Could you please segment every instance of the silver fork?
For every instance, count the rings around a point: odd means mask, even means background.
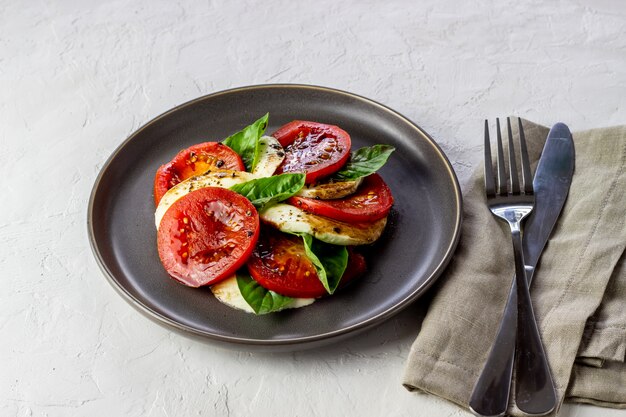
[[[530,415],[543,415],[552,411],[557,404],[548,363],[541,341],[532,306],[526,276],[522,245],[522,222],[534,207],[534,195],[527,150],[521,120],[518,119],[520,145],[522,180],[521,186],[519,181],[511,128],[510,118],[507,118],[509,179],[507,187],[507,180],[499,119],[496,119],[497,131],[497,184],[493,171],[488,123],[485,119],[485,189],[488,207],[494,215],[508,224],[511,230],[515,263],[515,277],[511,292],[515,294],[517,308],[506,312],[517,316],[510,318],[510,323],[516,323],[516,329],[508,329],[513,333],[517,332],[516,339],[516,385],[516,404],[520,410]],[[470,408],[475,414],[483,416],[500,416],[506,412],[509,397],[512,367],[497,366],[493,369],[484,369],[475,386],[470,401]],[[500,362],[505,363],[509,358],[499,352],[507,352],[507,349],[492,349],[492,353],[503,357],[489,362],[493,364]]]

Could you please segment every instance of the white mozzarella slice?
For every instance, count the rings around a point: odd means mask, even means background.
[[[291,205],[285,204],[276,204],[266,209],[259,213],[261,220],[272,225],[283,232],[290,233],[307,233],[322,241],[333,244],[340,245],[357,245],[370,244],[376,241],[382,233],[386,224],[387,218],[384,218],[372,223],[368,223],[367,227],[342,222],[328,218],[311,214]]]
[[[253,309],[249,305],[242,296],[237,283],[236,277],[233,276],[210,287],[212,292],[219,301],[233,308],[241,310],[250,313],[254,313]],[[311,304],[316,300],[313,298],[294,298],[292,302],[284,306],[283,309],[300,308]]]
[[[252,180],[257,177],[250,173],[242,171],[224,170],[212,170],[200,176],[192,177],[178,184],[172,188],[163,196],[158,205],[155,214],[155,223],[158,230],[162,217],[172,204],[185,195],[195,190],[206,187],[212,187],[229,188],[236,184],[238,184]]]
[[[346,181],[331,182],[316,184],[308,184],[303,187],[297,195],[302,197],[311,198],[317,198],[325,200],[342,198],[350,195],[354,193],[362,182],[362,178]]]
[[[264,136],[259,139],[259,159],[255,168],[251,173],[259,177],[267,177],[272,176],[278,167],[283,162],[285,155],[283,148],[275,137],[268,136]]]

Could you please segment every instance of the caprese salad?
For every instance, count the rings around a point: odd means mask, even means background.
[[[183,150],[157,170],[154,182],[155,221],[158,232],[157,245],[160,259],[167,273],[178,282],[192,287],[209,286],[218,300],[234,308],[258,315],[311,304],[318,298],[331,294],[366,270],[365,259],[354,247],[374,243],[384,230],[393,201],[390,189],[376,172],[384,165],[395,148],[388,145],[377,145],[352,151],[349,133],[336,126],[308,121],[294,121],[283,126],[269,136],[265,135],[269,114],[220,142],[201,143]]]

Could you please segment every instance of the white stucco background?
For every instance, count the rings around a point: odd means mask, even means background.
[[[110,287],[94,261],[87,239],[86,222],[88,196],[100,168],[114,149],[139,126],[172,107],[202,95],[231,87],[273,82],[308,83],[347,90],[380,101],[414,120],[437,140],[452,161],[463,185],[480,159],[483,118],[517,114],[548,125],[561,120],[575,130],[626,123],[626,3],[619,1],[327,1],[130,1],[0,0],[0,277],[0,416],[417,416],[464,416],[470,414],[436,397],[408,393],[401,385],[402,368],[417,330],[419,304],[364,335],[322,349],[286,354],[265,354],[219,348],[177,335],[141,316]],[[563,416],[622,416],[624,412],[569,404],[562,409]]]

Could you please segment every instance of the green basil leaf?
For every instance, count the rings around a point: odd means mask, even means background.
[[[389,145],[378,144],[371,147],[367,147],[361,148],[352,153],[349,160],[340,171],[334,174],[333,178],[340,180],[354,180],[374,173],[384,165],[395,148]]]
[[[236,273],[237,284],[243,297],[257,315],[260,315],[282,310],[293,301],[293,298],[281,295],[263,287],[251,277],[244,268]]]
[[[265,131],[268,123],[269,113],[268,113],[250,125],[225,139],[222,143],[228,146],[240,155],[248,172],[251,172],[256,166],[258,162],[259,152],[259,140]]]
[[[347,266],[348,260],[348,252],[346,246],[334,245],[322,242],[314,238],[310,234],[298,234],[303,238],[305,249],[305,253],[315,266],[318,277],[326,290],[329,294],[333,294],[336,289]]]
[[[230,190],[234,191],[248,198],[259,211],[268,205],[282,201],[296,194],[304,187],[306,175],[301,173],[287,173],[279,175],[256,179],[232,186]]]

